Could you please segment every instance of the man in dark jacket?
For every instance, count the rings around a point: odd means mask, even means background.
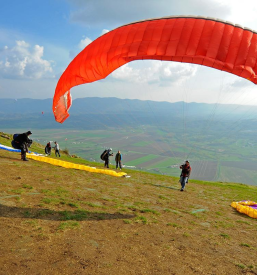
[[[21,151],[21,159],[24,161],[28,161],[27,157],[26,159],[26,154],[28,151],[28,147],[32,144],[32,140],[28,138],[32,133],[33,132],[29,131],[28,132],[20,134],[17,135],[12,142],[12,146],[16,149],[20,149]]]
[[[112,148],[109,148],[104,156],[104,160],[105,162],[104,167],[109,168],[109,157],[114,155],[113,154],[111,151],[112,151]]]
[[[186,183],[188,183],[188,180],[190,176],[191,170],[192,170],[190,164],[188,160],[186,160],[185,164],[181,165],[180,168],[181,169],[182,169],[180,177],[181,189],[180,191],[184,191]]]
[[[122,157],[122,155],[119,150],[115,157],[116,164],[116,168],[117,170],[119,166],[121,171],[122,168],[122,164],[121,163]]]
[[[52,146],[51,148],[51,142],[48,142],[46,146],[45,147],[45,154],[47,155],[51,155],[51,150]]]

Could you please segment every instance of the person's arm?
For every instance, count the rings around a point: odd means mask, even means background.
[[[189,179],[192,169],[190,165],[189,170],[189,172],[188,177]]]

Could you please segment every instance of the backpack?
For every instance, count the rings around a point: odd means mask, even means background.
[[[17,133],[13,135],[13,140],[15,140],[20,134]]]
[[[108,151],[106,149],[100,156],[101,161],[102,160],[105,160],[105,157]]]

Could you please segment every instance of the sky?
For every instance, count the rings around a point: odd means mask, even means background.
[[[30,98],[39,99],[52,98],[59,78],[74,57],[90,43],[103,34],[124,24],[145,19],[179,15],[191,15],[217,18],[252,29],[257,31],[257,0],[179,0],[65,0],[0,0],[1,5],[0,14],[0,98]],[[115,71],[105,79],[93,83],[81,85],[71,89],[72,99],[88,97],[112,97],[147,100],[177,102],[177,101],[231,104],[257,105],[257,87],[249,81],[221,71],[201,66],[182,63],[154,61],[136,61],[125,65]]]

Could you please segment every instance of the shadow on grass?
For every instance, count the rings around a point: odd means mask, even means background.
[[[18,152],[14,152],[17,154],[15,155],[9,156],[5,156],[1,155],[1,159],[7,159],[11,161],[15,161],[13,160],[17,161],[21,161],[19,162],[23,161],[21,159],[21,154]]]
[[[153,186],[165,188],[176,190],[180,190],[180,188],[178,188],[170,186],[166,186],[162,185],[152,184]]]
[[[116,213],[112,214],[105,212],[93,212],[86,210],[64,211],[58,211],[46,209],[25,208],[13,207],[0,204],[0,217],[17,218],[27,218],[47,220],[58,221],[76,220],[77,221],[103,220],[122,219],[127,219],[134,218],[136,215]]]
[[[237,210],[233,208],[233,214],[239,217],[244,218],[249,220],[253,220],[255,219],[251,217],[244,213],[241,213],[237,211]]]

